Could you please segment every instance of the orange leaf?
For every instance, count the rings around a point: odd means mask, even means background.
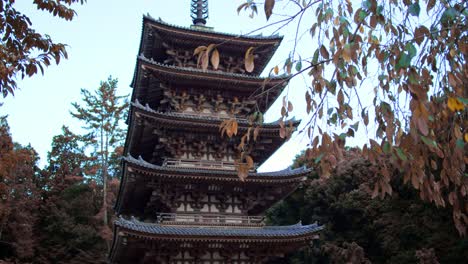
[[[464,104],[457,98],[449,97],[448,102],[448,107],[451,111],[455,112],[456,111],[462,111],[464,108]]]
[[[254,55],[253,53],[254,47],[249,47],[245,54],[245,59],[244,64],[245,62],[245,67],[246,71],[250,73],[251,72],[254,70]]]
[[[274,71],[275,75],[278,75],[279,71],[279,68],[277,64],[274,68]]]
[[[254,162],[251,156],[248,155],[245,157],[248,168],[250,169],[254,167]]]
[[[208,48],[205,46],[201,46],[197,47],[194,51],[194,55],[193,53],[194,56],[198,55],[202,52],[206,50]]]
[[[220,60],[219,53],[217,49],[214,49],[211,56],[211,63],[213,67],[214,70],[217,70],[219,65]]]

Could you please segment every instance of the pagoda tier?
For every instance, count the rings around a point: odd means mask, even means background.
[[[287,253],[307,246],[314,237],[313,233],[322,229],[317,224],[274,227],[265,227],[263,215],[268,208],[284,198],[298,187],[310,171],[304,168],[258,173],[255,168],[270,156],[285,142],[280,137],[280,122],[262,124],[262,115],[276,99],[289,81],[289,76],[263,78],[259,76],[282,40],[282,37],[242,36],[216,33],[202,23],[206,17],[207,0],[192,0],[192,7],[198,24],[189,28],[173,26],[147,16],[143,17],[143,31],[134,76],[132,82],[133,91],[128,119],[128,131],[125,145],[121,183],[115,208],[118,214],[130,220],[120,218],[115,222],[113,243],[109,255],[110,263],[209,264],[260,264],[271,258],[281,258]],[[218,68],[199,69],[194,51],[197,47],[213,45],[219,53],[220,61]],[[254,47],[254,72],[248,73],[244,70],[245,51]],[[222,136],[219,128],[224,120],[237,127],[237,134],[233,137]],[[290,120],[284,124],[292,131],[299,125],[298,121]],[[134,216],[144,222],[135,220]]]
[[[209,226],[203,225],[204,218],[191,218],[201,222],[190,222],[188,218],[186,225],[175,224],[170,218],[167,222],[163,219],[158,223],[153,224],[140,222],[134,219],[128,220],[121,218],[115,222],[114,231],[114,236],[110,258],[112,263],[170,263],[181,264],[186,263],[219,264],[223,263],[238,264],[254,264],[261,263],[273,257],[281,258],[287,253],[309,245],[314,236],[313,234],[323,228],[316,224],[306,225],[299,224],[288,226],[275,227],[261,226],[231,226],[227,229],[225,223]]]
[[[166,65],[140,55],[137,64],[137,71],[134,84],[135,89],[131,101],[139,101],[156,109],[166,111],[183,111],[189,107],[205,110],[231,116],[238,115],[245,115],[253,111],[253,106],[257,105],[259,110],[266,111],[281,92],[289,80],[287,76],[264,78],[255,76],[208,70],[204,71],[196,68],[188,68]],[[255,99],[255,94],[263,93],[266,95]]]
[[[153,110],[148,105],[144,106],[138,102],[132,103],[128,135],[124,151],[125,155],[141,156],[152,163],[161,164],[168,160],[200,160],[216,162],[232,163],[237,159],[240,137],[230,139],[226,137],[222,138],[218,127],[224,119],[216,116],[208,115],[202,115],[196,112],[188,113],[169,112],[165,113]],[[276,123],[263,124],[259,131],[258,140],[252,140],[247,149],[256,163],[261,164],[275,151],[283,144],[284,140],[279,137],[280,124]],[[242,135],[249,129],[249,122],[244,119],[239,119],[238,133]],[[291,120],[291,126],[296,128],[300,121]]]
[[[254,47],[256,56],[255,61],[255,68],[251,75],[258,75],[262,72],[281,42],[282,37],[276,36],[241,36],[215,32],[206,27],[197,27],[185,28],[167,24],[160,20],[156,20],[148,16],[144,16],[143,23],[142,37],[138,54],[142,54],[146,57],[162,63],[176,66],[185,67],[197,68],[197,58],[193,56],[194,50],[199,46],[213,44],[222,44],[217,47],[220,54],[220,64],[218,70],[220,71],[236,73],[245,73],[243,57],[249,47]]]
[[[252,171],[244,181],[240,181],[234,168],[227,170],[225,166],[219,167],[218,163],[195,164],[191,167],[172,165],[158,166],[130,156],[124,159],[124,172],[115,209],[119,214],[128,215],[139,215],[146,219],[156,219],[156,213],[182,213],[216,215],[220,214],[231,215],[260,215],[267,209],[296,189],[298,184],[303,181],[310,171],[304,168],[290,169],[274,172],[256,173]]]

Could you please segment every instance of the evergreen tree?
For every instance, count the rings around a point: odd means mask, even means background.
[[[103,81],[94,93],[85,89],[81,89],[83,104],[76,103],[72,103],[74,110],[71,115],[84,123],[83,127],[89,133],[84,136],[87,144],[93,148],[92,157],[95,159],[98,169],[96,181],[103,185],[103,197],[102,214],[104,225],[108,226],[108,200],[107,193],[109,173],[109,166],[115,161],[111,161],[111,153],[118,147],[122,145],[125,133],[121,123],[124,117],[128,104],[125,96],[119,96],[116,94],[117,90],[117,79],[109,77],[107,81]]]
[[[43,173],[45,186],[42,190],[42,201],[40,207],[40,220],[37,226],[37,231],[40,242],[36,249],[36,263],[103,263],[105,259],[106,244],[100,233],[104,225],[97,217],[101,207],[101,187],[96,185],[94,180],[85,180],[84,176],[89,173],[91,158],[86,155],[82,141],[83,137],[75,134],[64,126],[61,134],[53,137],[51,150],[48,154],[48,165]]]

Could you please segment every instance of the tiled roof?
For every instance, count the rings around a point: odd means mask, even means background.
[[[129,221],[121,217],[115,221],[115,227],[122,228],[132,231],[149,235],[175,236],[196,238],[197,237],[210,237],[214,239],[221,237],[224,238],[228,237],[237,238],[256,238],[260,239],[269,238],[286,238],[306,237],[325,228],[316,223],[308,225],[303,225],[299,223],[295,225],[283,226],[246,227],[222,227],[178,226],[168,226],[155,223],[143,223],[133,218]]]
[[[219,170],[196,168],[171,167],[161,166],[155,165],[145,161],[140,157],[137,159],[129,155],[129,156],[123,158],[126,162],[142,167],[155,170],[167,172],[186,174],[214,174],[220,176],[231,176],[235,179],[238,179],[237,172],[233,170]],[[299,168],[295,169],[288,168],[283,170],[272,172],[250,173],[246,180],[250,180],[257,177],[260,178],[289,178],[302,177],[312,171],[304,167]]]
[[[235,77],[238,82],[253,80],[259,82],[260,84],[268,79],[272,82],[284,81],[287,82],[291,76],[285,75],[275,76],[267,77],[269,78],[254,75],[250,75],[237,73],[233,73],[220,71],[206,70],[195,68],[182,67],[164,64],[156,61],[152,59],[146,58],[142,53],[138,57],[139,61],[147,63],[163,69],[182,72],[187,73],[196,73],[200,79],[201,78],[206,79],[206,75],[210,75],[220,77],[228,77],[230,78]]]
[[[241,38],[253,40],[274,40],[281,41],[283,37],[278,35],[262,36],[264,35],[240,35],[236,34],[226,33],[211,31],[202,30],[195,28],[184,27],[171,24],[167,23],[160,19],[156,19],[147,14],[148,15],[144,15],[144,20],[147,20],[153,23],[173,28],[189,31],[197,32],[202,33],[206,33],[211,35],[223,37],[224,36]]]
[[[196,122],[201,121],[205,121],[216,127],[220,126],[219,125],[224,119],[217,117],[212,116],[196,115],[174,112],[160,112],[153,109],[147,104],[143,105],[137,100],[131,103],[132,106],[136,108],[153,114],[158,117],[165,118],[172,120],[184,120]],[[275,129],[279,128],[279,121],[274,121],[276,122],[266,123],[262,124],[262,128],[271,128]],[[293,126],[298,126],[301,120],[296,120],[294,116],[292,119],[285,121],[285,123],[293,122]],[[239,125],[244,126],[248,126],[248,120],[238,120]]]

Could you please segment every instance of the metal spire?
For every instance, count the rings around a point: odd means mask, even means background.
[[[206,20],[208,17],[208,0],[191,0],[191,16],[193,20],[193,24],[199,26],[205,26],[206,24]]]

